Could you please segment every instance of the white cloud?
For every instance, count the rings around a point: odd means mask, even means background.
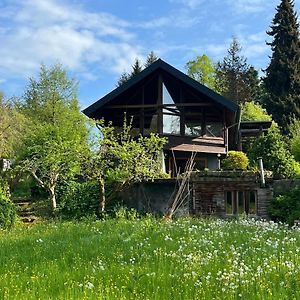
[[[258,13],[269,10],[270,8],[274,8],[278,1],[272,0],[267,0],[269,1],[263,0],[227,0],[227,2],[235,11],[235,12],[243,14],[244,13]]]
[[[0,48],[0,77],[12,78],[27,77],[35,73],[41,63],[50,64],[60,62],[70,70],[83,72],[85,78],[93,78],[97,75],[89,72],[89,64],[93,65],[94,72],[99,72],[103,67],[107,71],[119,73],[128,68],[134,57],[139,57],[140,50],[135,40],[135,36],[131,33],[127,22],[112,15],[103,12],[95,13],[88,12],[79,6],[69,5],[65,2],[56,0],[14,0],[10,6],[4,7],[8,14],[0,13],[0,38],[2,46]]]
[[[169,0],[169,2],[174,3],[180,3],[190,8],[190,9],[194,9],[200,6],[200,4],[202,4],[206,2],[203,0]]]

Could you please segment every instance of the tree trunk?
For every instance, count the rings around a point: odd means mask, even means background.
[[[99,209],[99,213],[100,213],[104,212],[106,203],[105,190],[105,183],[103,178],[100,178],[99,183],[100,196]]]
[[[55,187],[53,186],[49,188],[50,198],[52,208],[54,211],[57,207],[56,198],[55,191]]]

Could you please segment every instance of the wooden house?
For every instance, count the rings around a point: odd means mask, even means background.
[[[116,128],[123,126],[124,114],[133,117],[132,135],[140,134],[145,136],[153,132],[169,138],[164,148],[165,165],[166,171],[174,174],[175,165],[183,170],[187,160],[193,152],[197,152],[195,169],[209,168],[213,170],[218,168],[221,156],[225,156],[230,149],[236,149],[238,144],[240,111],[237,104],[216,93],[160,59],[125,83],[91,105],[83,111],[89,118],[111,121]]]

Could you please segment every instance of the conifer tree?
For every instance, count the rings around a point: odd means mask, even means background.
[[[140,73],[143,69],[142,65],[141,64],[139,59],[137,58],[136,58],[133,65],[132,66],[132,71],[130,76],[131,78]]]
[[[158,58],[154,52],[152,50],[148,55],[146,59],[146,61],[144,65],[145,67],[146,68],[156,61],[157,59],[158,61]]]
[[[297,20],[297,16],[294,10],[294,2],[291,0],[282,0],[276,9],[276,13],[272,23],[271,30],[267,34],[274,38],[272,42],[267,44],[271,46],[272,53],[270,63],[266,70],[266,76],[264,79],[264,83],[267,94],[264,101],[265,106],[268,112],[272,115],[274,119],[281,127],[284,133],[287,129],[288,124],[293,116],[300,117],[300,53],[299,30],[299,25]]]
[[[255,69],[247,64],[247,59],[240,54],[242,48],[235,37],[233,39],[229,47],[227,56],[222,61],[217,64],[216,77],[216,90],[223,95],[239,104],[242,104],[248,101],[257,100],[252,98],[253,96],[253,86],[254,82],[253,78]],[[258,79],[257,74],[256,75],[256,79]]]

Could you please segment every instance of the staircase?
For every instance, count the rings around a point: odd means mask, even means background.
[[[36,221],[38,219],[35,213],[35,210],[33,206],[31,201],[29,199],[21,197],[17,197],[19,198],[13,198],[13,201],[17,208],[17,213],[22,222],[27,223],[32,223]]]

